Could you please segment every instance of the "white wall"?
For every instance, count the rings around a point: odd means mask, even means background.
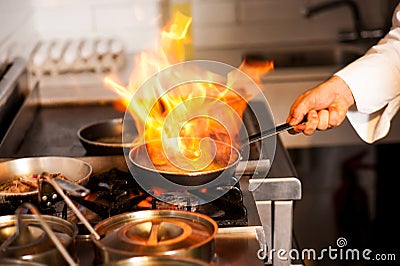
[[[186,2],[190,4],[193,21],[192,36],[197,57],[204,57],[216,50],[230,50],[240,47],[253,47],[283,45],[292,45],[300,43],[314,43],[335,41],[339,29],[352,29],[352,22],[349,10],[345,7],[323,13],[311,19],[304,19],[300,13],[300,9],[309,4],[325,1],[325,0],[208,0],[49,0],[0,0],[0,20],[2,27],[0,31],[0,48],[4,49],[4,40],[10,40],[11,35],[22,34],[30,27],[34,28],[38,39],[44,40],[66,38],[73,39],[89,37],[116,37],[122,40],[128,52],[135,52],[156,47],[159,29],[162,21],[161,12],[161,5]],[[384,22],[382,15],[385,11],[380,0],[358,0],[360,8],[367,26],[372,27],[381,26]],[[15,38],[26,41],[27,39]]]
[[[11,61],[15,56],[20,56],[27,57],[32,50],[37,41],[34,33],[32,16],[33,10],[30,1],[22,0],[0,0],[0,63]]]
[[[75,0],[31,0],[34,8],[34,18],[35,28],[41,39],[71,39],[88,38],[115,37],[123,41],[126,48],[132,52],[155,47],[160,23],[159,10],[159,0],[87,0],[83,1]]]
[[[122,41],[127,52],[132,53],[157,47],[160,27],[162,23],[162,6],[174,6],[174,4],[186,3],[190,4],[193,19],[191,35],[196,58],[217,60],[233,65],[237,65],[243,50],[253,50],[261,47],[282,46],[294,46],[300,44],[316,44],[336,41],[338,31],[353,28],[351,13],[348,8],[342,7],[322,13],[310,19],[304,18],[299,11],[306,6],[329,0],[179,0],[22,0],[0,0],[0,20],[2,27],[0,31],[0,42],[10,37],[10,32],[19,34],[27,29],[27,21],[31,21],[29,27],[35,29],[36,39],[29,39],[29,43],[39,40],[114,37]],[[367,27],[372,28],[380,27],[385,24],[386,6],[385,1],[373,0],[357,0],[364,21]],[[22,49],[27,52],[31,49]],[[0,51],[5,49],[0,46]]]

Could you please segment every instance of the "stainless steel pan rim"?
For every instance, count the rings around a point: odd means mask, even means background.
[[[181,175],[184,175],[193,177],[211,174],[218,173],[225,169],[238,164],[241,159],[241,158],[239,150],[232,146],[226,143],[220,141],[214,140],[218,145],[228,146],[231,150],[233,155],[232,156],[234,159],[228,163],[228,165],[222,168],[210,170],[200,171],[192,171],[194,172],[188,171]],[[139,145],[133,146],[129,153],[129,158],[132,163],[138,167],[150,172],[155,171],[160,174],[173,175],[180,175],[180,173],[175,172],[171,171],[159,170],[140,164],[134,160],[133,155],[137,150],[138,149],[145,146],[147,144],[141,144],[143,145]]]
[[[3,183],[16,176],[21,176],[35,174],[41,174],[42,172],[53,173],[59,173],[66,177],[71,182],[79,184],[85,184],[89,179],[92,173],[92,169],[91,165],[84,161],[76,158],[59,156],[40,156],[38,157],[27,157],[15,159],[11,159],[0,163],[0,183]],[[37,200],[38,190],[33,191],[16,193],[0,192],[0,203],[5,204],[11,204],[15,207],[18,207],[21,203]]]
[[[120,124],[122,127],[122,118],[115,118],[113,119],[103,120],[91,123],[80,128],[78,130],[77,134],[80,141],[86,142],[92,145],[99,145],[107,147],[112,147],[119,148],[123,147],[128,148],[131,146],[131,143],[117,143],[101,142],[87,138],[85,135],[85,131],[89,130],[94,127],[96,126],[107,125],[119,126]]]
[[[22,214],[21,216],[11,215],[0,216],[0,224],[1,238],[10,237],[16,229],[17,219],[20,218],[22,223],[24,223],[30,230],[22,235],[20,240],[16,241],[17,245],[12,245],[8,247],[4,254],[7,257],[13,259],[22,259],[40,263],[49,262],[64,261],[56,247],[51,242],[49,238],[45,237],[46,233],[44,232],[39,220],[34,214]],[[72,250],[72,247],[78,233],[78,229],[76,225],[59,217],[48,215],[40,215],[54,233],[58,235],[59,241],[62,241],[64,247]]]
[[[158,266],[156,265],[165,266],[174,266],[178,265],[183,266],[209,266],[210,264],[198,259],[189,258],[174,256],[139,256],[117,261],[106,264],[106,266],[127,266],[131,265],[140,266]]]
[[[173,183],[180,186],[189,186],[193,188],[205,185],[215,181],[222,183],[226,182],[233,177],[238,164],[242,158],[239,150],[229,144],[219,141],[214,140],[217,144],[230,149],[229,162],[224,162],[225,166],[222,166],[216,169],[208,170],[179,172],[160,170],[156,169],[156,167],[152,167],[152,163],[147,153],[145,144],[138,145],[132,148],[129,153],[129,161],[132,167],[132,173],[136,178],[145,182],[151,180],[155,182],[159,181],[161,176]],[[142,178],[144,176],[147,178]]]
[[[27,266],[46,266],[46,264],[34,262],[19,259],[5,258],[0,258],[0,265],[3,266],[16,266],[20,265]]]
[[[125,139],[129,139],[132,138],[132,141],[128,142],[124,142],[123,133],[123,118],[113,118],[98,121],[85,125],[78,129],[77,134],[79,140],[84,147],[88,153],[95,154],[123,154],[123,149],[132,147],[133,138],[136,137],[137,133],[135,128],[132,129],[132,132],[128,131],[124,133]]]

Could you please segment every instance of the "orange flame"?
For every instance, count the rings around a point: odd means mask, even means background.
[[[192,19],[178,12],[167,29],[163,30],[161,36],[161,47],[158,51],[141,53],[135,57],[135,67],[130,77],[129,85],[127,87],[118,83],[114,78],[105,77],[104,81],[107,87],[111,88],[122,97],[124,103],[133,117],[138,131],[138,138],[134,140],[135,144],[149,143],[163,140],[167,147],[163,149],[172,150],[174,154],[183,156],[191,165],[187,170],[196,170],[209,169],[214,146],[205,144],[201,139],[208,138],[239,147],[239,133],[242,124],[241,119],[248,102],[257,92],[238,92],[230,88],[241,86],[240,71],[229,73],[227,84],[223,85],[216,82],[193,82],[180,85],[165,91],[162,85],[157,84],[148,89],[141,91],[139,96],[132,97],[145,82],[154,74],[174,64],[183,62],[185,58],[185,44],[189,41],[186,36]],[[255,83],[260,83],[260,77],[274,68],[271,61],[258,66],[242,64],[239,69],[248,75]],[[220,81],[216,74],[197,69],[183,69],[177,73],[172,73],[168,78],[168,83],[173,84],[175,80],[179,82],[181,75],[194,76],[199,74],[206,80]],[[161,151],[160,144],[147,146],[147,151],[155,165],[165,165],[170,160]]]

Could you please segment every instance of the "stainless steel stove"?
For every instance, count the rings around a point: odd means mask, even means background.
[[[22,94],[17,114],[13,116],[2,137],[0,148],[0,160],[15,158],[38,156],[67,156],[79,158],[91,164],[93,168],[92,176],[88,185],[91,191],[91,195],[83,199],[72,199],[80,206],[83,213],[89,212],[92,224],[122,212],[146,209],[185,208],[184,204],[171,206],[153,198],[144,191],[135,183],[128,170],[124,157],[119,155],[105,156],[89,156],[77,137],[77,132],[80,127],[99,120],[123,117],[124,113],[115,109],[114,101],[64,102],[42,103],[40,99],[40,83]],[[274,162],[266,167],[270,170],[259,174],[260,179],[244,175],[233,189],[220,198],[205,205],[199,205],[194,209],[187,210],[205,214],[215,219],[219,227],[216,239],[217,265],[291,265],[290,260],[280,260],[275,256],[264,256],[270,250],[283,249],[289,251],[292,246],[293,201],[301,199],[301,185],[287,152],[278,138]],[[90,241],[82,232],[78,257],[81,265],[93,265],[93,256]],[[253,127],[251,114],[245,112],[244,121],[250,134],[257,133]],[[24,71],[16,71],[12,78],[16,86],[11,86],[11,91],[21,87],[19,81]],[[252,154],[251,159],[269,159],[257,157],[260,152],[256,143],[251,150]],[[72,219],[65,213],[58,214],[50,208],[42,212],[64,216],[65,219]],[[17,62],[9,70],[22,69],[22,62]]]

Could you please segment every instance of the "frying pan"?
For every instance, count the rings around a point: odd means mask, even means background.
[[[88,180],[92,172],[92,167],[87,163],[79,159],[67,157],[49,156],[43,157],[29,157],[9,160],[0,163],[0,184],[6,183],[11,178],[18,176],[23,176],[35,174],[41,174],[42,172],[53,173],[59,173],[66,177],[71,182],[84,185]],[[38,190],[18,193],[12,193],[0,192],[0,208],[5,211],[12,212],[24,202],[38,203]]]
[[[113,119],[99,121],[86,125],[80,128],[77,133],[79,139],[81,143],[87,151],[87,155],[123,155],[123,149],[130,147],[133,140],[137,135],[136,128],[132,127],[129,128],[129,131],[125,130],[124,133],[124,144],[122,138],[123,122],[122,118],[115,118]]]
[[[222,175],[222,177],[232,177],[241,158],[239,150],[228,144],[219,141],[215,141],[217,151],[223,149],[228,149],[230,153],[229,159],[227,161],[225,155],[217,152],[215,157],[214,162],[222,160],[225,160],[224,165],[226,166],[215,169],[194,171],[183,171],[169,163],[171,170],[160,170],[154,165],[147,151],[147,144],[142,144],[132,148],[129,153],[129,159],[132,164],[132,166],[135,175],[148,177],[149,179],[156,180],[158,175],[161,175],[173,183],[185,186],[196,186],[205,184]],[[161,147],[161,141],[153,141],[149,144],[156,144]]]
[[[219,168],[211,170],[187,171],[182,171],[173,167],[171,170],[161,170],[154,166],[152,161],[147,151],[147,144],[143,144],[135,146],[129,151],[129,160],[132,164],[132,168],[134,172],[134,175],[145,176],[152,180],[157,180],[157,176],[160,175],[172,182],[179,185],[186,186],[196,186],[203,185],[212,181],[217,178],[227,178],[234,176],[238,164],[242,158],[242,152],[228,144],[214,140],[216,145],[216,150],[222,149],[229,150],[230,154],[229,159],[225,161],[224,165]],[[245,145],[253,143],[275,135],[281,132],[295,128],[286,123],[273,128],[251,136],[246,140]],[[216,152],[215,161],[223,160],[227,157],[226,154]],[[160,146],[161,147],[161,141],[158,141]]]

